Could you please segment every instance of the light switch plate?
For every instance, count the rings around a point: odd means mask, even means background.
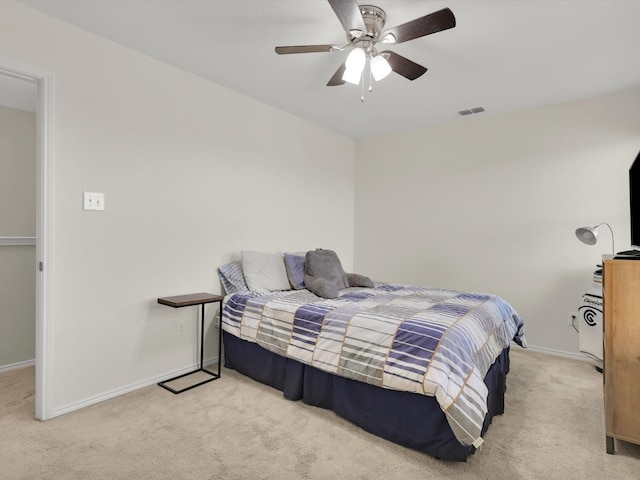
[[[89,210],[100,211],[105,210],[105,198],[104,193],[88,192],[83,192],[83,210]]]

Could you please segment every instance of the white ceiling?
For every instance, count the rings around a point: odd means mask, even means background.
[[[273,48],[278,45],[344,44],[347,37],[327,0],[23,0],[28,5],[276,107],[356,139],[454,121],[468,121],[475,116],[460,117],[457,111],[484,106],[486,115],[561,102],[640,86],[640,0],[447,0],[363,0],[385,9],[389,28],[449,6],[458,20],[455,28],[393,46],[394,51],[430,69],[426,74],[412,82],[394,73],[374,86],[373,93],[364,92],[365,102],[360,102],[361,88],[350,84],[329,88],[326,84],[348,52],[276,55]]]

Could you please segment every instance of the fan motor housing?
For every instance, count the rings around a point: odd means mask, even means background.
[[[386,14],[384,10],[374,5],[360,5],[359,8],[365,24],[367,31],[364,35],[372,39],[378,40],[386,22]],[[349,41],[353,41],[355,37],[354,37],[348,33],[347,37]]]

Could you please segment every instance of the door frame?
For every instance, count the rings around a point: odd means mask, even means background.
[[[22,80],[37,84],[36,131],[36,260],[34,267],[36,271],[35,360],[35,418],[41,420],[46,420],[52,417],[51,392],[52,350],[51,346],[52,320],[52,294],[54,265],[52,243],[53,233],[53,114],[54,78],[53,73],[0,56],[0,73]]]

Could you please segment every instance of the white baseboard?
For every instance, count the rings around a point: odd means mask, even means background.
[[[191,372],[200,367],[199,363],[194,363],[193,365],[185,367],[181,369],[166,373],[159,376],[136,383],[77,402],[59,408],[53,409],[51,418],[59,416],[117,397],[148,386],[156,384],[170,378]],[[217,365],[217,357],[214,359],[205,360],[204,365],[208,366],[212,364]]]
[[[544,347],[528,345],[528,349],[538,352],[572,359],[581,361],[590,362],[594,362],[594,359],[591,357],[579,352],[568,352],[559,350],[551,349]]]
[[[35,359],[31,359],[33,360],[29,360],[15,363],[2,366],[0,366],[0,373],[22,368],[33,366],[35,365]]]

